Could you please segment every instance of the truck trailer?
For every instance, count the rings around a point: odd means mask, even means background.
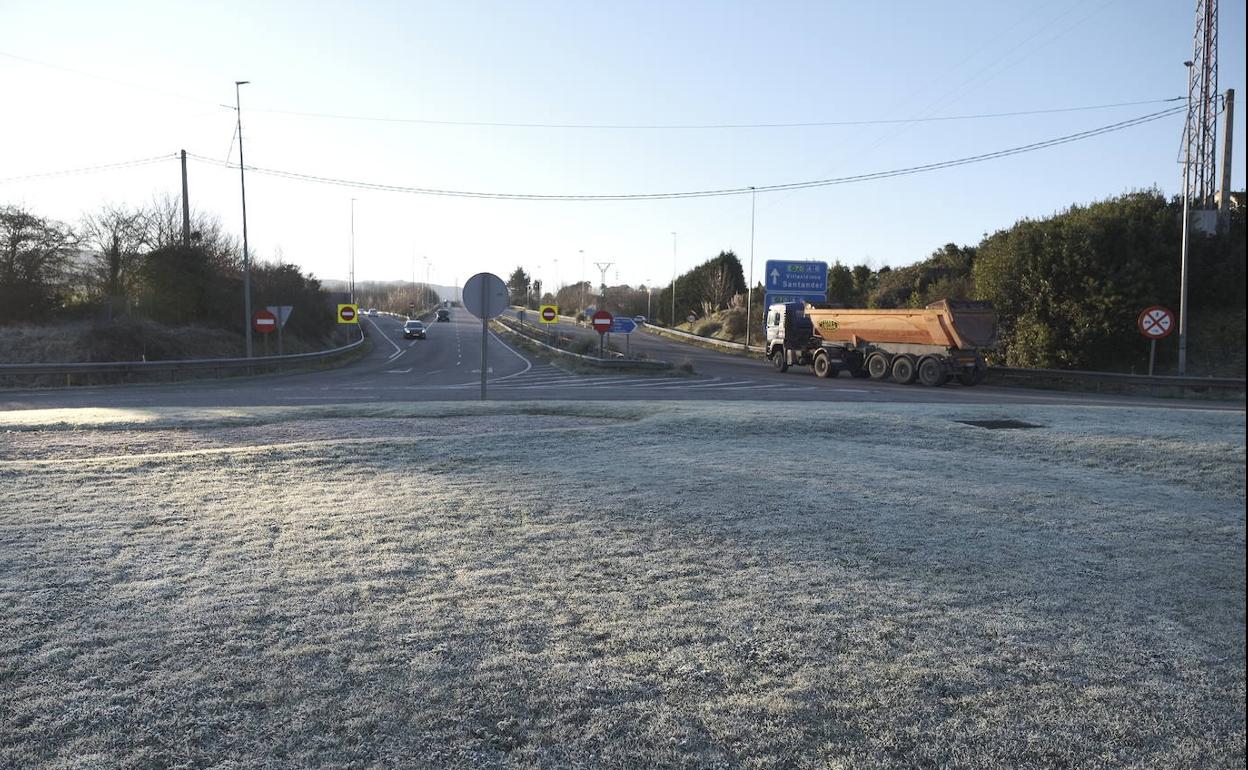
[[[929,386],[940,386],[953,377],[967,387],[981,382],[987,370],[984,354],[997,346],[997,319],[991,303],[941,300],[920,309],[847,309],[812,303],[780,303],[769,306],[766,321],[766,355],[778,372],[786,372],[790,366],[809,365],[817,377],[833,377],[845,370],[853,376],[882,380],[890,377],[904,385],[918,381]]]

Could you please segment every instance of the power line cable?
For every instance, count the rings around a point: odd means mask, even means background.
[[[233,111],[233,106],[189,96],[177,92],[148,85],[134,83],[96,73],[88,72],[65,66],[51,63],[2,51],[0,51],[0,57],[6,58],[38,66],[133,89],[146,91],[194,103],[208,105]]]
[[[903,124],[1000,118],[1086,111],[1174,102],[1186,97],[1179,97],[1068,107],[989,113],[907,118],[765,123],[647,124],[548,123],[469,121],[406,118],[250,108],[248,112],[338,120],[443,126],[508,128],[614,130],[677,130],[839,127]]]
[[[246,167],[252,172],[282,178],[378,191],[461,198],[544,201],[627,201],[702,198],[807,189],[883,179],[920,173],[1007,157],[1082,140],[1155,121],[1185,111],[1184,105],[1077,133],[992,152],[945,161],[885,171],[790,183],[678,192],[592,195],[501,193],[455,190],[398,185],[343,179],[255,166]],[[233,168],[213,158],[188,153],[188,157],[207,164]]]
[[[0,179],[0,184],[5,183],[43,178],[92,173],[147,165],[178,158],[179,154],[173,153],[147,158],[121,162],[47,172],[9,177]]]

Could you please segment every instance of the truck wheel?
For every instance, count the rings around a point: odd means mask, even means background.
[[[894,380],[902,384],[910,384],[915,381],[917,374],[914,358],[907,354],[903,354],[894,358],[891,371]]]
[[[836,371],[832,366],[830,358],[827,353],[820,351],[815,354],[812,366],[815,375],[820,378],[825,378],[835,375]]]
[[[889,361],[882,353],[874,353],[866,360],[866,369],[870,378],[874,380],[883,380],[888,376],[889,368]]]
[[[773,366],[778,373],[783,373],[787,371],[788,365],[784,349],[781,349],[773,351],[772,362]]]
[[[918,379],[924,386],[935,387],[943,385],[947,380],[947,376],[944,366],[940,360],[931,356],[926,356],[919,361],[918,368]]]

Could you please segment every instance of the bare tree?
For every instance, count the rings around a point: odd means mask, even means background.
[[[95,213],[84,216],[80,231],[83,244],[91,253],[88,263],[89,275],[94,292],[106,305],[109,319],[118,311],[128,312],[137,294],[140,262],[143,253],[148,249],[146,213],[141,210],[109,205]]]
[[[33,313],[46,313],[48,307],[63,300],[68,290],[70,266],[75,244],[72,231],[64,224],[38,217],[16,207],[0,207],[0,320],[16,320],[29,317]]]

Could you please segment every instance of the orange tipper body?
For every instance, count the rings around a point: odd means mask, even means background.
[[[951,351],[974,351],[996,347],[996,318],[992,308],[984,303],[960,303],[941,300],[921,309],[837,309],[807,305],[805,311],[812,323],[815,334],[829,342],[846,342],[856,346],[863,342],[872,344],[931,346]]]

